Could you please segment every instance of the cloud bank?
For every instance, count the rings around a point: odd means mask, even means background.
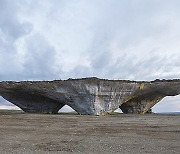
[[[0,80],[48,80],[74,78],[92,76],[96,76],[100,78],[140,80],[153,80],[157,78],[163,78],[167,79],[180,77],[180,28],[180,0],[153,0],[149,1],[139,0],[72,0],[69,1],[65,0],[13,0],[0,0]]]

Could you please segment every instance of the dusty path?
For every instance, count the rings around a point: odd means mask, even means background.
[[[0,149],[1,153],[84,153],[124,153],[153,153],[164,153],[162,154],[180,153],[180,115],[126,115],[122,114],[107,116],[101,116],[63,115],[51,115],[12,113],[0,113]]]

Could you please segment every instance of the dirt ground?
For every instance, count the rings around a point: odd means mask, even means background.
[[[42,114],[28,114],[22,113],[0,112],[0,153],[41,153],[79,153],[97,153],[101,154],[120,153],[140,154],[149,153],[153,154],[158,153],[168,154],[175,153],[180,154],[180,115],[159,115],[155,114],[149,115],[131,115],[117,114],[109,116],[97,116],[61,114],[54,115]]]

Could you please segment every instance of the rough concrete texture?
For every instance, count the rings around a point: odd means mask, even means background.
[[[105,115],[110,113],[120,107],[123,113],[136,113],[143,114],[150,111],[153,106],[166,96],[174,96],[180,94],[180,80],[157,80],[149,82],[144,81],[140,81],[116,80],[109,80],[94,78],[85,78],[81,79],[70,79],[66,80],[44,81],[30,81],[14,82],[12,81],[0,82],[0,95],[5,99],[21,108],[24,112],[39,113],[57,113],[64,105],[68,105],[80,114]]]

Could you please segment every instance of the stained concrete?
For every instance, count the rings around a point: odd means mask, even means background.
[[[109,80],[94,78],[84,78],[80,79],[57,80],[51,81],[24,81],[20,82],[8,81],[0,82],[0,95],[5,99],[21,108],[23,111],[33,113],[57,113],[64,105],[68,105],[80,114],[101,115],[111,114],[115,110],[120,107],[123,113],[134,113],[143,114],[149,111],[154,105],[167,96],[174,96],[180,94],[180,80],[167,80],[143,81],[115,80]]]

